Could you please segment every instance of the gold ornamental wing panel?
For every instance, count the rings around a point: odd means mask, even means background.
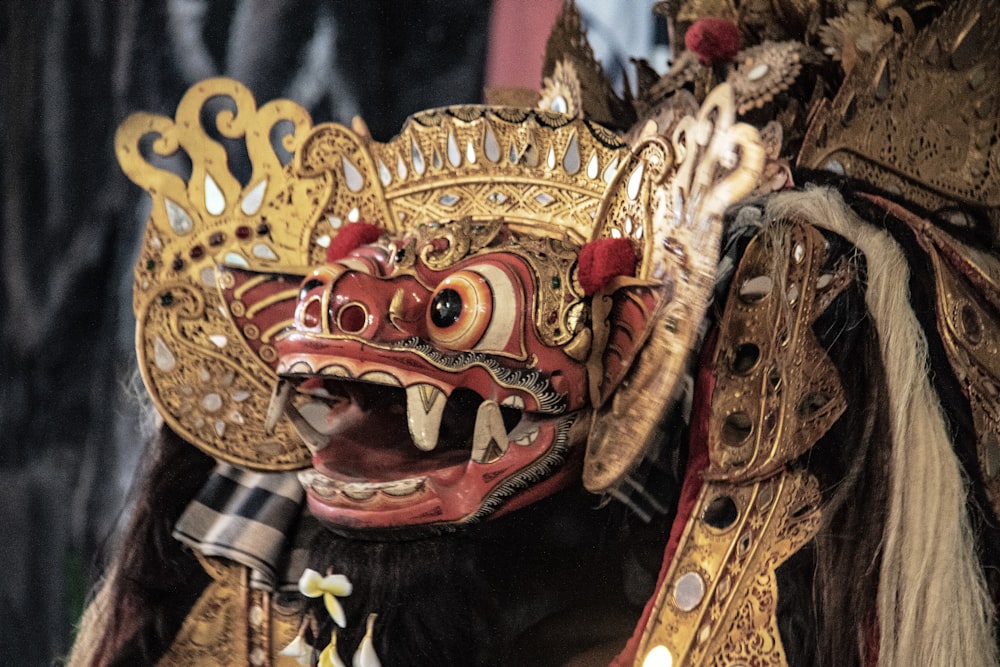
[[[244,86],[227,79],[210,79],[191,88],[181,100],[174,119],[144,113],[130,116],[116,133],[116,152],[123,171],[151,195],[150,214],[136,266],[133,305],[137,320],[136,344],[140,370],[154,404],[172,429],[213,456],[259,469],[291,469],[307,464],[308,453],[286,421],[269,437],[263,427],[269,393],[276,380],[273,369],[274,349],[267,345],[250,347],[219,295],[219,265],[294,273],[285,267],[303,267],[310,262],[309,243],[333,184],[328,174],[311,179],[296,178],[289,167],[290,158],[312,126],[307,112],[291,102],[281,99],[258,107]]]
[[[302,621],[302,611],[297,604],[286,608],[276,603],[270,593],[249,587],[249,569],[228,560],[199,557],[203,566],[213,579],[189,612],[166,654],[157,664],[161,667],[186,667],[192,665],[207,667],[243,667],[247,665],[272,665],[276,667],[293,667],[298,664],[295,657],[280,655],[280,650],[289,644],[296,635]]]
[[[157,662],[158,667],[179,667],[193,665],[208,667],[226,667],[250,664],[248,653],[248,631],[246,601],[248,590],[246,568],[231,562],[213,560],[204,562],[212,567],[206,569],[214,578],[189,612],[166,654]]]
[[[813,324],[837,294],[852,281],[852,265],[842,262],[834,272],[822,272],[825,242],[821,233],[811,226],[800,222],[778,221],[755,236],[746,249],[735,274],[722,321],[715,363],[718,372],[711,416],[711,465],[705,477],[733,481],[760,479],[772,475],[812,447],[846,409],[846,399],[836,368],[813,334]]]

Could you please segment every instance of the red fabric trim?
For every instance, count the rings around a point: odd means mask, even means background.
[[[585,244],[581,249],[578,260],[578,279],[586,295],[590,296],[604,288],[614,277],[626,275],[634,276],[637,260],[635,252],[629,239],[621,238],[601,238]]]
[[[702,352],[694,398],[687,465],[678,504],[678,509],[666,547],[654,594],[649,599],[633,634],[620,654],[611,663],[612,667],[630,667],[634,664],[641,639],[649,623],[655,601],[665,582],[666,576],[677,550],[681,536],[690,520],[704,482],[703,473],[709,462],[708,436],[710,413],[715,384],[715,368],[709,361],[714,356],[717,333],[714,329],[707,338]]]

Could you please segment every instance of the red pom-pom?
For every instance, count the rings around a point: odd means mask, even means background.
[[[327,262],[334,262],[346,256],[354,250],[363,245],[372,243],[382,236],[383,232],[381,228],[374,224],[365,222],[357,222],[349,224],[342,228],[331,241],[326,254]]]
[[[702,64],[707,65],[714,65],[732,61],[740,50],[741,42],[741,36],[738,26],[730,20],[721,18],[702,18],[694,22],[688,29],[685,35],[685,45],[688,50],[696,54]]]
[[[604,288],[615,277],[625,275],[634,276],[637,259],[630,240],[623,238],[603,238],[588,243],[581,249],[578,261],[578,279],[586,295],[590,296]]]

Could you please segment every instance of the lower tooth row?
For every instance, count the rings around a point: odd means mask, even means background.
[[[368,500],[380,492],[391,497],[405,497],[414,494],[424,488],[426,477],[414,478],[388,482],[364,483],[357,482],[341,484],[314,470],[306,470],[299,473],[300,482],[322,497],[328,499],[332,498],[341,493],[354,500]]]

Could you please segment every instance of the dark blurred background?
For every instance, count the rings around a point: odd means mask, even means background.
[[[3,0],[0,17],[0,365],[0,664],[49,665],[68,652],[74,623],[107,555],[115,529],[127,516],[129,487],[151,424],[135,369],[131,304],[132,268],[148,206],[145,194],[124,177],[113,158],[113,132],[129,113],[141,110],[172,116],[183,91],[203,77],[226,75],[246,83],[260,102],[285,96],[307,107],[316,122],[363,116],[376,139],[391,138],[411,112],[439,105],[481,101],[484,84],[539,86],[542,44],[562,0]],[[622,21],[624,13],[596,0],[593,24]],[[633,0],[633,15],[649,16],[650,0]],[[622,23],[627,42],[634,28]],[[620,52],[604,57],[623,62]]]

